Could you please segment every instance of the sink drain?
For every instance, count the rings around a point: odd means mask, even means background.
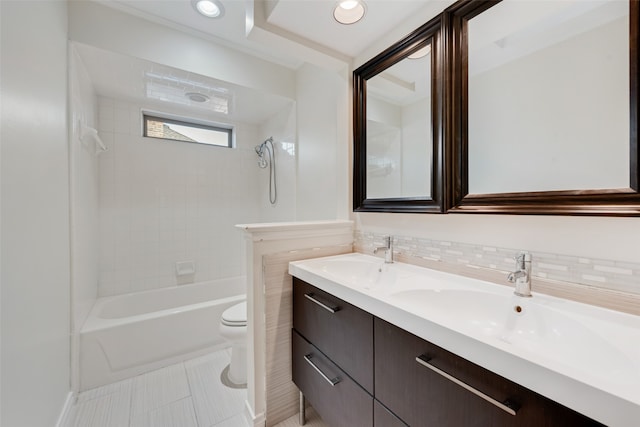
[[[516,305],[515,307],[514,305],[514,310],[516,313],[520,313],[524,310],[523,309],[520,305]]]

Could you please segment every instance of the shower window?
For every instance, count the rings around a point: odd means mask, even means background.
[[[225,147],[232,148],[233,130],[231,127],[225,127],[218,125],[204,124],[200,122],[192,122],[187,119],[179,119],[155,116],[143,113],[143,124],[144,122],[143,136],[147,137],[186,142]]]

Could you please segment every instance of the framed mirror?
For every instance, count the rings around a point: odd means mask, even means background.
[[[640,215],[637,124],[638,120],[638,1],[602,0],[529,1],[525,0],[472,1],[461,0],[445,12],[450,49],[452,84],[448,87],[447,98],[452,119],[447,129],[452,155],[447,167],[451,184],[447,193],[449,212],[597,215]]]
[[[439,213],[443,212],[442,167],[442,131],[441,127],[443,90],[442,60],[439,56],[440,16],[418,29],[354,71],[354,211],[367,212],[430,212]]]

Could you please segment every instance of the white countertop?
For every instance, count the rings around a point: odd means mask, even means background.
[[[289,273],[368,312],[462,357],[611,427],[631,427],[640,425],[640,317],[536,293],[532,298],[515,297],[509,287],[402,263],[384,264],[380,258],[354,253],[343,255],[292,262],[289,266]],[[516,314],[514,306],[522,307],[522,312]]]

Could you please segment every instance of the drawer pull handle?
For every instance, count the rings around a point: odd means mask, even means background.
[[[429,363],[431,359],[424,355],[416,357],[416,362],[426,367],[451,381],[485,400],[503,410],[511,415],[515,416],[517,409],[512,408],[513,404],[508,401],[504,403],[498,401],[484,393],[458,379],[444,371]]]
[[[332,306],[328,305],[317,299],[317,298],[314,293],[305,293],[304,296],[308,299],[321,307],[326,310],[334,314],[335,313],[341,309],[337,306]]]
[[[332,379],[322,372],[321,369],[310,359],[314,356],[312,354],[308,354],[304,356],[305,361],[310,365],[332,386],[334,386],[340,382],[341,382],[341,380],[338,376]]]

